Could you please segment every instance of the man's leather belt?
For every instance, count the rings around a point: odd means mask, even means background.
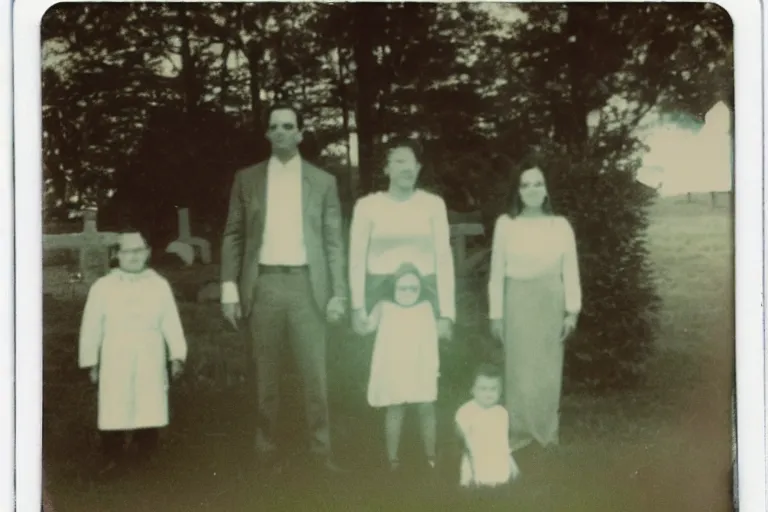
[[[304,273],[308,271],[308,265],[265,265],[259,264],[259,274],[299,274]]]

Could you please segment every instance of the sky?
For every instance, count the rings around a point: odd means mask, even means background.
[[[732,145],[730,111],[724,103],[716,103],[705,117],[705,123],[658,122],[638,134],[649,148],[643,157],[643,166],[638,173],[638,180],[654,188],[658,188],[661,195],[668,196],[694,192],[730,191],[732,187]]]

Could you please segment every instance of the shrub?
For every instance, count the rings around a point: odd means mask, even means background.
[[[566,376],[572,384],[580,384],[595,389],[615,388],[635,383],[642,377],[644,364],[652,350],[659,299],[656,293],[646,245],[647,210],[653,199],[653,193],[634,179],[638,162],[618,157],[606,160],[593,154],[577,160],[555,147],[546,147],[539,152],[548,172],[551,192],[557,211],[569,219],[573,226],[577,240],[583,293],[583,308],[577,333],[566,346]]]

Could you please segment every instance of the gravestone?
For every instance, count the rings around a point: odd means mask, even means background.
[[[180,208],[177,210],[178,220],[178,235],[177,239],[170,243],[166,249],[166,253],[176,254],[186,265],[190,265],[194,263],[196,255],[199,253],[200,259],[204,264],[211,264],[211,247],[210,242],[200,237],[192,236],[188,208]]]
[[[118,243],[119,233],[107,232],[99,232],[97,228],[97,208],[87,208],[82,212],[83,222],[83,230],[79,233],[53,234],[43,234],[43,250],[74,249],[79,251],[77,276],[70,280],[73,284],[78,282],[87,287],[100,277],[106,274],[109,269],[109,247]]]
[[[481,216],[480,212],[463,213],[449,212],[450,233],[451,237],[451,244],[453,252],[455,272],[458,277],[463,277],[471,274],[483,259],[488,250],[478,250],[469,257],[467,255],[467,238],[474,236],[481,236],[485,234],[484,227],[481,221]]]

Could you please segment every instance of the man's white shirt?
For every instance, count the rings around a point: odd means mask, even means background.
[[[284,164],[275,157],[271,157],[267,165],[267,177],[265,222],[258,263],[266,265],[307,265],[307,259],[303,228],[302,187],[302,166],[301,159],[298,155]],[[222,282],[221,303],[235,303],[240,301],[236,282]]]

